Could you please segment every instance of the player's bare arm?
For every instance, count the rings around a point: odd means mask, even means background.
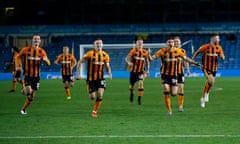
[[[132,66],[133,65],[132,60],[132,58],[129,54],[125,59],[125,60],[128,65],[128,66]]]
[[[151,56],[151,49],[149,47],[148,52],[149,57],[148,55],[149,61],[152,61],[157,57],[153,56],[155,55]]]
[[[193,64],[200,67],[202,65],[198,62],[196,62],[188,57],[184,56],[183,57],[184,61],[188,62],[189,63]]]
[[[81,78],[81,66],[83,62],[84,64],[85,60],[84,58],[83,58],[79,60],[77,64],[76,77],[77,80],[80,80]]]
[[[110,63],[106,63],[106,69],[110,79],[112,79],[112,74],[111,70]]]

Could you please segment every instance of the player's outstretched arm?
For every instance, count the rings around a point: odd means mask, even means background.
[[[199,62],[195,62],[195,61],[188,57],[185,56],[183,57],[184,61],[185,61],[200,67],[202,66]]]
[[[82,59],[81,59],[77,62],[76,75],[76,79],[79,80],[81,79],[81,69],[82,63],[86,62],[85,61],[83,57]]]

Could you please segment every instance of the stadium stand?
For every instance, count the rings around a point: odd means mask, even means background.
[[[6,32],[8,28],[8,33],[12,33],[12,35],[23,35],[27,33],[27,32],[32,33],[32,31],[36,31],[45,34],[47,30],[49,33],[53,35],[52,38],[44,48],[45,48],[52,62],[58,56],[56,55],[62,52],[62,46],[67,45],[74,49],[74,53],[77,59],[79,59],[79,44],[91,44],[95,38],[100,37],[103,39],[105,44],[128,43],[133,43],[138,32],[147,34],[146,43],[164,43],[166,38],[170,35],[177,35],[181,36],[183,42],[188,40],[192,40],[195,51],[201,44],[209,42],[209,36],[211,32],[219,31],[221,35],[221,44],[224,50],[226,56],[226,60],[222,63],[219,64],[219,69],[240,69],[239,54],[240,35],[238,32],[239,28],[236,23],[220,24],[212,24],[208,25],[204,24],[193,25],[186,23],[183,29],[183,24],[174,24],[166,25],[159,30],[159,24],[131,25],[123,25],[121,28],[121,25],[105,25],[99,26],[89,25],[89,28],[85,25],[79,26],[75,26],[78,32],[88,30],[88,33],[75,33],[73,27],[69,26],[57,26],[57,28],[53,26],[29,27],[24,27],[20,26],[18,27],[14,26],[14,28],[8,27],[0,27],[0,29],[3,29],[2,33]],[[3,39],[0,46],[1,46],[0,52],[2,60],[0,63],[3,67],[0,68],[0,72],[6,72],[6,63],[11,61],[10,53],[11,55],[10,47]],[[114,57],[116,56],[123,57],[127,55],[127,51],[119,51],[109,50],[110,55]],[[50,68],[43,66],[42,71],[59,71],[59,66],[53,64]],[[188,54],[188,56],[192,57],[192,49],[190,45],[186,47]],[[113,60],[112,63],[113,70],[118,70],[118,67]],[[152,30],[158,30],[158,31],[153,33]],[[84,30],[83,30],[79,27],[84,27]],[[212,31],[208,31],[213,27]],[[201,30],[196,32],[196,29]],[[101,29],[97,31],[96,29]],[[120,32],[115,32],[118,30]],[[151,66],[154,68],[155,66]]]

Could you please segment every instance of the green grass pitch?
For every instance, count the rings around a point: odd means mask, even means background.
[[[28,115],[20,115],[20,110],[26,97],[20,93],[20,85],[18,85],[17,91],[13,93],[7,93],[11,88],[11,81],[0,81],[0,97],[1,101],[0,108],[0,123],[1,127],[0,136],[0,143],[5,144],[74,144],[78,143],[85,144],[94,144],[98,143],[111,144],[115,143],[120,144],[162,144],[166,143],[175,144],[215,144],[213,143],[224,144],[228,143],[235,144],[240,144],[240,89],[239,85],[240,77],[218,77],[210,93],[210,99],[205,108],[200,108],[200,98],[205,81],[204,77],[198,78],[186,78],[185,87],[185,108],[183,113],[178,112],[177,97],[171,97],[173,112],[173,116],[168,116],[164,101],[159,78],[146,78],[144,84],[144,95],[142,98],[142,106],[137,105],[137,89],[135,89],[135,98],[133,103],[129,103],[128,79],[107,79],[107,88],[105,92],[102,105],[98,113],[98,118],[92,118],[91,113],[94,101],[90,100],[87,94],[85,80],[75,81],[75,86],[71,88],[72,99],[67,101],[61,80],[41,80],[40,88],[32,104],[27,111]]]

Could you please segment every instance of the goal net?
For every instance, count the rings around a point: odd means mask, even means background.
[[[112,71],[113,77],[118,78],[120,78],[129,77],[129,73],[126,69],[126,64],[125,59],[128,54],[129,51],[134,47],[135,47],[135,43],[127,44],[104,44],[103,46],[103,50],[107,52],[109,54],[110,58],[110,63]],[[150,65],[150,72],[151,76],[156,77],[160,76],[159,75],[159,70],[161,65],[160,63],[160,59],[159,59],[152,61]],[[167,45],[164,43],[144,43],[144,48],[147,49],[151,48],[151,54],[153,54],[162,47],[164,47]],[[79,51],[80,55],[79,55],[81,59],[85,53],[90,50],[93,49],[93,44],[81,44],[80,46],[79,44],[80,49]],[[86,77],[87,69],[87,65],[85,62],[82,66],[81,71],[81,77],[85,78]],[[191,45],[191,41],[190,40],[183,43],[182,47],[189,50],[190,52],[190,48],[186,47],[187,45]],[[104,76],[107,77],[107,76],[108,75]]]

